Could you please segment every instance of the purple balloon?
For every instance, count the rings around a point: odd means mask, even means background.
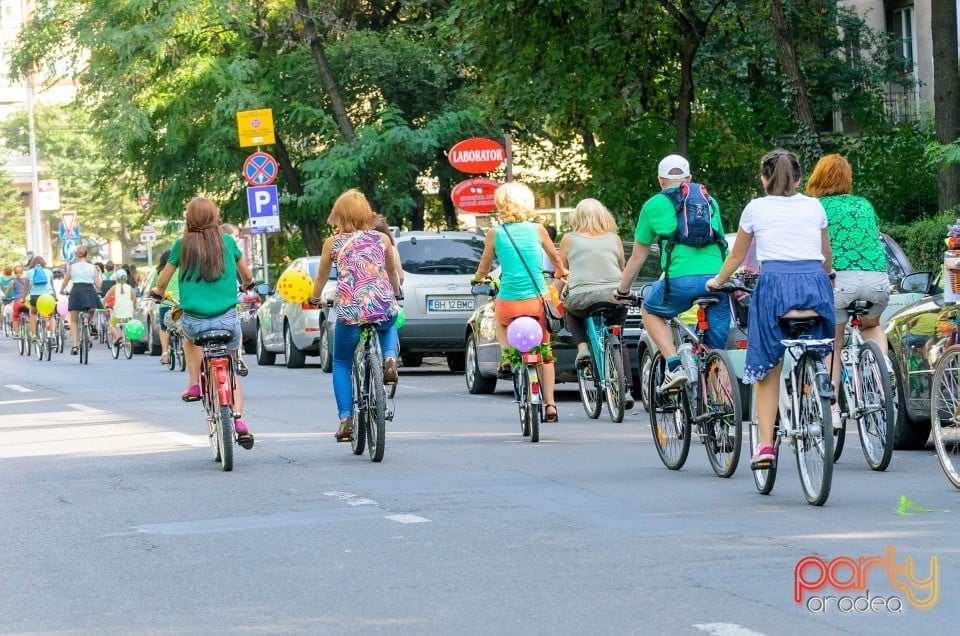
[[[543,336],[542,330],[540,325],[534,318],[523,316],[513,320],[509,326],[507,332],[507,339],[510,345],[524,353],[541,344]]]

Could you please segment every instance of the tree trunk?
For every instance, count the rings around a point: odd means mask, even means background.
[[[281,135],[275,132],[275,152],[278,165],[284,176],[287,191],[299,198],[303,193],[303,186],[299,173],[293,165]],[[318,220],[309,216],[304,216],[298,223],[307,252],[311,255],[317,255],[321,253],[322,243],[319,231]]]
[[[936,138],[940,144],[949,144],[956,142],[960,136],[960,64],[958,64],[957,7],[955,0],[931,0],[931,15],[936,17],[931,20],[934,72],[934,95]],[[948,210],[960,204],[960,164],[946,164],[940,167],[938,178],[938,207],[940,211]]]
[[[304,28],[305,34],[310,46],[323,85],[331,104],[334,116],[344,138],[348,143],[352,143],[355,137],[355,132],[346,110],[338,85],[333,75],[325,56],[324,50],[309,10],[308,0],[294,0]]]
[[[689,157],[689,135],[692,113],[692,103],[694,99],[694,88],[692,68],[695,56],[700,44],[700,39],[693,28],[686,33],[681,51],[681,74],[677,109],[675,115],[676,137],[676,152],[685,157]]]
[[[794,111],[800,130],[805,129],[810,132],[817,133],[818,128],[814,119],[811,102],[804,78],[798,63],[790,25],[787,18],[782,2],[778,0],[770,0],[770,15],[773,32],[779,54],[780,61],[783,72],[789,84],[793,90],[793,99]]]

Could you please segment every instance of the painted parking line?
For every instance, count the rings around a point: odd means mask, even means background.
[[[350,506],[372,506],[379,509],[379,504],[374,500],[357,495],[353,493],[338,491],[329,491],[322,494],[341,501]],[[404,524],[421,523],[431,522],[429,519],[412,514],[392,514],[388,515],[383,515],[384,518]]]
[[[53,400],[55,398],[27,398],[25,399],[0,401],[0,406],[9,405],[14,405],[47,401]]]
[[[399,514],[397,515],[387,515],[385,518],[404,524],[419,523],[423,523],[430,522],[430,520],[413,514]]]
[[[693,627],[714,636],[766,636],[762,632],[758,632],[734,623],[709,623],[705,624],[694,624]]]
[[[14,391],[24,393],[28,392],[32,392],[32,389],[27,388],[20,385],[14,384],[9,384],[4,387]]]
[[[69,407],[77,410],[82,412],[96,414],[107,412],[106,411],[92,407],[87,406],[82,404],[65,404]]]

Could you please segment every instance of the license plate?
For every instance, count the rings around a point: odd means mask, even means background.
[[[636,315],[637,316],[641,315],[641,308],[636,306],[629,306],[628,309],[628,315],[632,316]]]
[[[433,312],[465,312],[474,310],[474,298],[431,298],[427,297],[427,310]]]

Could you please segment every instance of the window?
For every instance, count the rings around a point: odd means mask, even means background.
[[[916,63],[915,37],[914,18],[914,8],[911,6],[898,9],[894,9],[892,13],[891,30],[896,39],[899,48],[898,52],[906,68],[915,73]]]

